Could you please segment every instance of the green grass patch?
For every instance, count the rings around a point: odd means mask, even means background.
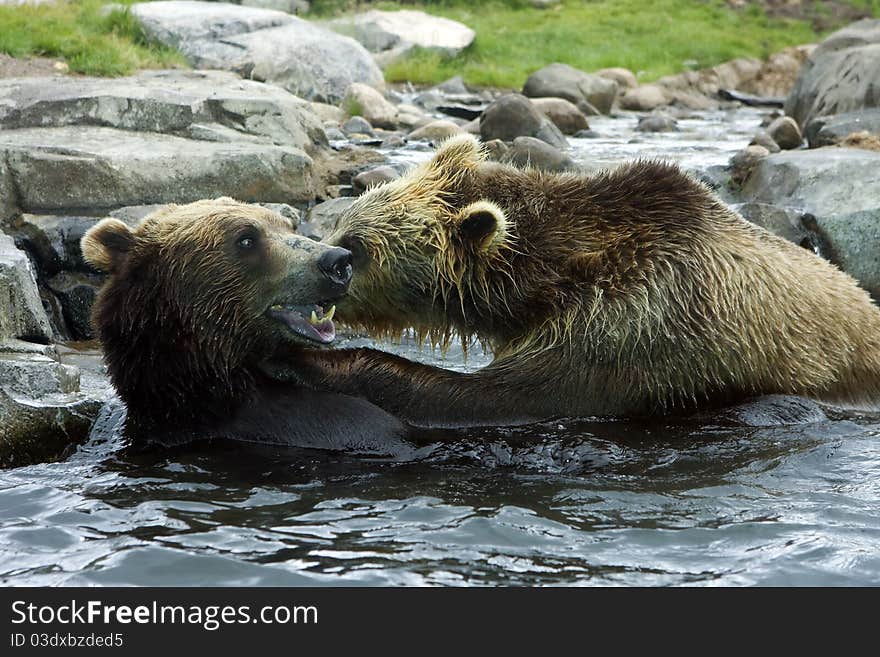
[[[125,6],[107,13],[101,10],[108,3],[101,0],[77,0],[45,5],[0,6],[0,52],[16,57],[41,56],[63,58],[72,71],[89,75],[108,76],[124,75],[142,68],[164,68],[185,66],[185,59],[175,51],[149,42]],[[130,5],[133,0],[123,0],[117,4]]]
[[[720,0],[618,0],[566,1],[552,9],[536,9],[525,3],[496,0],[465,3],[454,0],[447,2],[432,2],[419,8],[431,13],[462,22],[476,31],[477,37],[473,45],[454,59],[431,52],[417,52],[390,65],[385,72],[388,81],[412,81],[418,83],[435,83],[461,74],[467,83],[518,89],[530,73],[552,62],[563,62],[587,71],[614,66],[622,66],[633,70],[642,82],[690,69],[708,67],[734,58],[747,56],[763,58],[785,47],[816,41],[820,38],[808,20],[769,18],[760,7],[753,5],[741,10],[733,10]],[[880,4],[877,0],[857,0],[854,4],[879,12]],[[385,9],[412,8],[412,3],[370,3]]]

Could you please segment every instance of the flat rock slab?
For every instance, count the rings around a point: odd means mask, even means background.
[[[220,141],[258,141],[289,145],[309,151],[327,144],[322,125],[307,102],[275,86],[241,79],[231,73],[219,71],[147,71],[134,76],[113,79],[84,77],[34,78],[13,78],[0,80],[0,129],[86,125],[110,127],[131,131],[153,132]]]
[[[19,207],[24,211],[49,213],[64,209],[73,210],[112,208],[128,205],[175,202],[185,203],[208,197],[232,196],[243,201],[287,202],[293,200],[307,200],[314,197],[313,162],[306,153],[294,147],[266,144],[199,141],[161,134],[131,132],[101,127],[71,126],[52,128],[27,128],[0,131],[0,152],[17,183]]]
[[[357,81],[379,87],[385,83],[382,74],[368,52],[357,41],[284,12],[215,2],[166,1],[134,4],[130,10],[149,38],[180,50],[195,68],[232,71],[245,77],[279,85],[299,96],[312,100],[338,104],[350,84]]]

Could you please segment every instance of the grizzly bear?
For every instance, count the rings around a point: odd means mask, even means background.
[[[109,376],[127,411],[125,432],[135,444],[179,444],[199,438],[228,438],[246,441],[378,453],[397,452],[405,433],[402,423],[364,400],[272,380],[265,375],[259,363],[282,345],[330,343],[335,334],[330,303],[345,293],[351,274],[349,252],[295,235],[290,221],[264,208],[224,198],[181,205],[169,205],[145,218],[134,230],[118,219],[101,220],[82,239],[83,256],[93,266],[110,274],[93,308],[93,323],[102,345]]]
[[[490,366],[469,374],[446,371],[369,349],[312,352],[296,356],[296,376],[320,386],[365,397],[405,420],[422,425],[504,424],[566,416],[609,416],[678,413],[774,393],[799,395],[841,406],[875,408],[880,398],[880,311],[854,280],[827,261],[744,220],[707,188],[673,164],[642,159],[599,174],[549,173],[487,161],[476,139],[458,135],[441,146],[431,160],[401,178],[369,190],[347,209],[327,242],[353,252],[354,278],[347,297],[337,304],[339,320],[379,334],[395,334],[412,327],[418,335],[445,346],[453,336],[482,341],[496,354]]]

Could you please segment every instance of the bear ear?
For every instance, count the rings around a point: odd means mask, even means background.
[[[446,139],[438,148],[432,160],[432,165],[436,168],[441,170],[456,171],[464,169],[470,169],[474,167],[485,159],[485,154],[479,141],[474,135],[466,134],[459,134]]]
[[[462,242],[471,246],[475,251],[484,253],[494,251],[505,242],[508,236],[508,221],[504,212],[497,204],[488,200],[481,200],[470,204],[461,209],[455,220],[455,229],[459,238]]]
[[[134,244],[135,238],[134,234],[126,224],[116,218],[109,218],[101,221],[86,232],[81,241],[81,250],[86,261],[96,269],[110,273],[114,273]]]

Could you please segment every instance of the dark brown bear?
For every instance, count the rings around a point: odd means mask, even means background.
[[[826,261],[743,220],[706,188],[672,164],[638,161],[598,175],[544,173],[487,161],[477,141],[467,135],[446,141],[431,160],[400,179],[367,191],[345,212],[329,242],[353,251],[355,274],[348,298],[339,304],[339,318],[377,333],[397,333],[409,327],[443,345],[454,335],[479,338],[496,353],[493,364],[470,375],[421,365],[368,349],[306,354],[295,362],[300,375],[332,389],[365,395],[378,405],[414,423],[433,425],[501,424],[562,416],[637,415],[676,412],[774,393],[792,394],[849,407],[875,408],[880,400],[880,311],[853,279]]]
[[[139,443],[175,444],[199,438],[227,438],[266,443],[384,453],[397,451],[404,428],[397,420],[363,400],[271,380],[261,372],[260,362],[282,345],[328,343],[335,337],[328,304],[345,292],[350,278],[349,252],[296,236],[288,220],[263,208],[224,198],[181,206],[170,205],[144,219],[134,231],[118,219],[104,219],[84,235],[82,246],[86,261],[110,275],[94,307],[93,320],[113,385],[127,407],[126,434]]]

